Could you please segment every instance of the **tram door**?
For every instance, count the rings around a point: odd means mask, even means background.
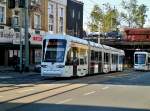
[[[73,76],[77,76],[77,67],[79,63],[78,56],[78,51],[76,47],[73,47]]]

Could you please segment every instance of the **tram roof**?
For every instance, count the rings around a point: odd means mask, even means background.
[[[119,49],[114,48],[109,46],[100,44],[93,42],[89,41],[79,38],[68,35],[58,34],[48,34],[43,38],[46,39],[64,39],[68,41],[75,42],[87,45],[89,44],[91,46],[99,48],[103,48],[107,50],[112,50],[117,52],[121,52],[119,53],[124,54],[124,51]]]
[[[103,48],[102,45],[94,42],[89,41],[90,46],[96,47],[99,48]]]
[[[142,51],[138,51],[134,52],[134,54],[148,54],[148,52]]]
[[[88,41],[86,40],[75,37],[69,35],[57,34],[48,34],[43,38],[46,39],[64,39],[68,41],[80,43],[88,45]]]

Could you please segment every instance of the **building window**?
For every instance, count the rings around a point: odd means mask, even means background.
[[[13,25],[14,27],[19,26],[19,17],[17,16],[16,15],[13,19]]]
[[[64,23],[64,17],[63,19],[64,15],[64,8],[60,8],[59,11],[59,20],[58,18],[59,22],[59,33],[63,33]]]
[[[54,5],[49,2],[48,9],[48,16],[49,14],[48,19],[48,30],[50,31],[54,31]]]
[[[38,64],[41,62],[41,54],[42,56],[41,51],[42,53],[41,49],[36,49],[35,52],[35,63]]]
[[[31,3],[34,4],[40,4],[41,3],[40,0],[32,0]]]
[[[74,8],[72,11],[72,18],[74,18],[75,14]]]
[[[53,14],[54,10],[54,8],[53,4],[51,4],[49,3],[48,9],[48,13],[51,14]]]
[[[5,14],[3,13],[5,13],[4,8],[5,7],[0,6],[0,23],[4,23]]]
[[[41,27],[41,16],[37,14],[35,14],[34,17],[34,28],[36,29],[40,29]]]
[[[62,8],[60,8],[60,16],[63,17],[64,15],[64,9]]]
[[[53,15],[49,15],[49,31],[54,31],[54,16]]]
[[[63,33],[63,17],[60,17],[60,21],[59,19],[60,25],[60,30],[59,28],[60,33]]]

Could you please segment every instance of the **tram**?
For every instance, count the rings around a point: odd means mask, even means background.
[[[141,70],[145,71],[150,70],[150,53],[141,51],[136,51],[134,54],[134,70]]]
[[[108,46],[100,44],[99,44],[85,40],[71,36],[67,35],[56,35],[49,34],[44,37],[43,42],[42,49],[42,53],[41,72],[41,76],[50,77],[66,77],[79,76],[77,77],[95,74],[104,73],[108,73],[112,71],[122,71],[123,69],[123,61],[124,55],[125,55],[123,50],[118,49]]]

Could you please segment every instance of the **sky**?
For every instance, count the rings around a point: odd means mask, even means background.
[[[99,4],[101,8],[102,6],[102,8],[105,6],[101,5],[105,3],[109,3],[113,6],[112,7],[114,6],[118,9],[120,10],[118,11],[122,10],[121,1],[123,0],[78,0],[81,1],[84,3],[84,16],[83,17],[84,25],[83,26],[85,30],[87,27],[87,23],[90,17],[90,13],[93,8],[93,7],[95,4]],[[150,26],[150,0],[136,0],[138,1],[138,5],[143,4],[145,4],[149,9],[147,12],[148,17],[147,18],[145,26],[147,27]]]

